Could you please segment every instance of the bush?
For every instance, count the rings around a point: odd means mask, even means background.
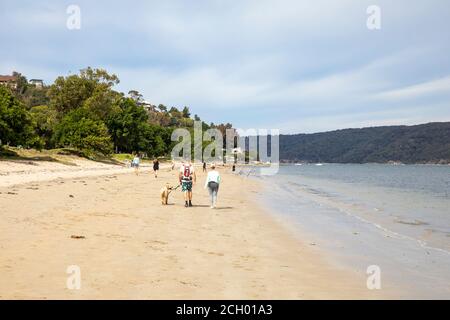
[[[89,157],[99,154],[104,155],[108,155],[112,153],[113,147],[106,125],[101,121],[94,118],[87,110],[80,108],[68,113],[56,127],[54,136],[54,140],[59,147],[72,147],[82,151]]]
[[[52,140],[53,132],[54,134],[54,129],[57,123],[57,117],[58,115],[56,109],[48,106],[42,105],[44,106],[35,106],[30,109],[30,114],[34,122],[36,132],[42,139],[46,149],[50,149],[54,147]]]
[[[16,98],[12,94],[7,88],[0,86],[0,138],[1,144],[7,145],[29,147],[34,147],[40,149],[42,146],[42,140],[34,133],[33,122],[28,112],[23,104]]]

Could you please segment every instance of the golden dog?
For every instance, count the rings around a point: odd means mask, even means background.
[[[160,193],[161,191],[161,201],[162,205],[166,205],[168,204],[168,200],[170,192],[174,188],[168,184],[170,183],[167,183],[165,187],[161,188]]]

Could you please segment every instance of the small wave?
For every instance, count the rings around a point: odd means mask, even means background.
[[[450,255],[450,251],[437,247],[429,246],[427,242],[419,239],[396,232],[377,223],[364,218],[357,214],[352,213],[349,211],[344,209],[337,199],[331,200],[336,197],[329,193],[311,187],[306,185],[291,181],[285,183],[293,187],[298,187],[297,191],[291,188],[290,193],[297,196],[299,192],[303,192],[312,196],[310,199],[321,207],[325,206],[333,208],[366,224],[369,224],[382,231],[389,236],[393,238],[413,241],[417,243],[420,247],[424,249],[436,251]],[[420,226],[429,225],[426,221],[398,219],[394,222],[401,224],[416,226]],[[331,203],[323,203],[319,200],[313,197],[318,197],[323,199],[326,201],[331,201]],[[279,191],[283,192],[283,186],[278,185]],[[383,211],[382,209],[374,208],[375,211]],[[357,204],[353,204],[354,207]]]

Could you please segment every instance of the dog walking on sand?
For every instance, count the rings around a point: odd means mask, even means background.
[[[175,190],[178,189],[179,185],[176,187],[175,188],[169,185],[171,184],[167,183],[166,184],[160,191],[161,195],[161,201],[162,205],[168,205],[168,201],[170,193]]]

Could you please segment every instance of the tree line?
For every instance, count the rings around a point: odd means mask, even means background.
[[[15,73],[17,81],[15,87],[0,86],[0,140],[2,145],[19,146],[38,149],[71,148],[82,151],[86,156],[107,155],[114,153],[130,153],[135,152],[144,153],[151,157],[169,154],[173,146],[171,139],[172,131],[178,127],[193,128],[194,120],[202,121],[197,114],[192,119],[189,108],[167,107],[161,104],[157,106],[145,104],[142,95],[136,90],[132,90],[126,95],[113,89],[119,82],[118,77],[102,69],[93,69],[89,67],[76,74],[57,78],[53,84],[39,88],[29,84],[25,76]],[[217,125],[203,123],[203,130],[213,127],[223,131],[233,126],[229,123]]]
[[[321,133],[310,134],[280,135],[279,139],[280,147],[280,159],[289,162],[317,162],[340,163],[377,163],[398,162],[410,164],[415,163],[450,163],[450,122],[442,122],[410,126],[389,126],[355,129],[347,129]]]

